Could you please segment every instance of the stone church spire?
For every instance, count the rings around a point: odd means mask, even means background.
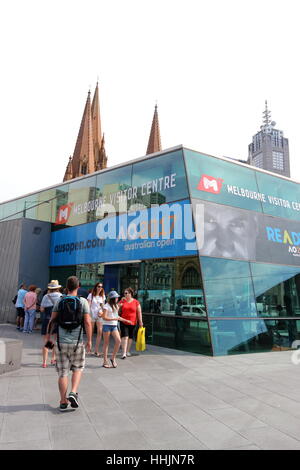
[[[69,161],[67,165],[63,181],[67,181],[73,178],[72,161],[72,156],[70,156],[69,159]]]
[[[95,167],[96,171],[107,167],[107,159],[104,144],[104,135],[102,134],[101,123],[100,110],[99,91],[98,82],[97,82],[95,91],[92,103],[91,111],[92,115],[93,135],[93,143],[95,163]]]
[[[157,105],[155,105],[155,109],[151,128],[148,144],[146,155],[157,152],[162,151],[160,134],[159,122],[158,118]]]
[[[97,83],[92,103],[91,102],[91,94],[89,90],[79,131],[73,155],[69,160],[65,173],[63,181],[65,181],[85,175],[107,167],[107,160],[104,143],[104,135],[102,135],[100,114],[98,82]]]
[[[95,171],[95,167],[93,145],[92,127],[91,110],[90,91],[89,91],[82,119],[81,124],[76,143],[73,155],[72,163],[73,173],[73,178],[79,177],[89,173],[93,173]]]

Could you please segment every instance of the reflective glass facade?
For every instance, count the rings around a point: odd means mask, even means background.
[[[197,353],[215,355],[285,350],[293,347],[293,341],[300,339],[300,227],[300,184],[253,168],[179,147],[156,156],[137,160],[22,197],[0,205],[0,221],[24,217],[49,222],[52,230],[49,261],[49,278],[65,283],[68,276],[76,274],[85,288],[90,289],[99,280],[103,281],[107,291],[113,288],[122,292],[129,286],[133,287],[142,307],[148,343]]]

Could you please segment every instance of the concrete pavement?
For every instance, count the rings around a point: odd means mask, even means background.
[[[59,398],[57,387],[57,375],[54,367],[41,368],[41,336],[39,330],[30,335],[19,333],[13,325],[0,325],[0,338],[17,338],[23,340],[22,366],[20,370],[0,375],[0,449],[106,449],[110,450],[167,449],[191,450],[212,449],[300,449],[300,366],[292,365],[290,351],[235,356],[209,357],[151,346],[144,352],[124,360],[118,359],[118,367],[114,369],[104,369],[100,358],[88,356],[86,368],[79,388],[80,408],[63,413],[58,411]]]

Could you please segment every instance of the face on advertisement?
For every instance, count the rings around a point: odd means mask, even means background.
[[[247,260],[251,259],[255,259],[256,251],[256,240],[258,233],[258,227],[256,214],[244,211],[240,211],[230,207],[220,206],[206,206],[204,210],[204,245],[201,254],[209,256],[243,259]]]

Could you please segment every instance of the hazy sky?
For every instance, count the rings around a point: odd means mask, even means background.
[[[300,181],[300,146],[299,119],[300,98],[299,49],[299,14],[296,0],[203,0],[81,0],[10,0],[0,2],[1,75],[0,80],[1,159],[0,202],[61,182],[69,157],[73,152],[89,87],[93,93],[98,76],[99,82],[101,115],[109,166],[145,155],[156,99],[158,104],[162,146],[168,148],[181,144],[212,155],[246,159],[250,141],[261,125],[265,99],[268,100],[273,119],[289,140],[292,178]]]

